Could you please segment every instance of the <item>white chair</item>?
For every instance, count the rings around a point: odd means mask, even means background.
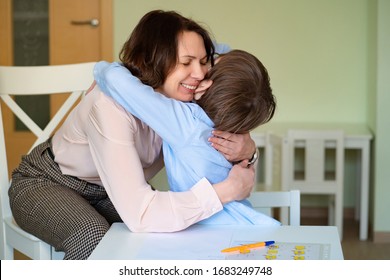
[[[252,192],[248,199],[256,210],[264,213],[270,215],[275,208],[285,209],[288,210],[289,216],[288,222],[285,222],[286,225],[299,226],[300,224],[300,192],[297,190],[292,190],[290,191],[285,191],[267,192],[269,191],[261,192]]]
[[[281,177],[281,150],[282,142],[280,137],[271,132],[266,132],[265,155],[265,191],[280,191],[280,187],[281,183],[280,181]]]
[[[342,239],[343,223],[343,197],[344,175],[344,138],[343,131],[337,130],[298,130],[292,129],[287,132],[287,137],[284,139],[282,149],[282,190],[286,190],[293,189],[300,190],[301,195],[327,195],[329,199],[328,210],[328,224],[337,226],[341,240]],[[282,211],[282,222],[286,217],[286,213]]]
[[[280,137],[271,132],[266,131],[263,135],[251,134],[252,139],[257,143],[260,151],[259,159],[257,165],[255,179],[256,177],[255,186],[255,191],[280,191],[280,173],[281,149],[282,141]],[[258,180],[261,178],[263,180]]]
[[[70,109],[79,99],[85,91],[89,88],[93,81],[93,68],[96,62],[88,62],[88,63],[48,66],[0,66],[0,96],[2,100],[17,117],[35,134],[37,138],[30,150],[40,143],[48,139]],[[14,259],[14,249],[33,259],[60,259],[64,256],[63,252],[56,252],[51,246],[32,235],[22,230],[14,221],[10,208],[8,196],[8,190],[10,182],[7,160],[3,120],[4,115],[1,109],[2,104],[0,104],[0,173],[1,207],[1,250],[0,254],[1,259]],[[62,106],[52,118],[46,127],[42,129],[21,109],[11,96],[20,95],[28,96],[46,94],[50,95],[60,93],[67,93],[71,93]]]

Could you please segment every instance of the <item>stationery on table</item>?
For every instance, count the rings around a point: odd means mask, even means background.
[[[256,250],[247,249],[244,248],[242,252],[240,250],[240,245],[235,247],[227,248],[221,251],[225,254],[225,259],[234,260],[325,260],[330,259],[331,253],[331,244],[311,243],[280,242],[276,242],[267,246],[258,246],[252,249]],[[261,244],[259,243],[252,243],[255,244]]]
[[[106,259],[171,260],[300,260],[325,260],[329,259],[336,260],[343,259],[343,254],[337,228],[333,226],[285,226],[271,227],[257,226],[226,226],[194,225],[185,230],[172,233],[133,233],[122,223],[114,223],[106,235],[92,254],[90,259]],[[270,239],[276,243],[266,245]],[[230,252],[221,252],[222,248]],[[244,252],[251,250],[246,253],[240,253],[240,249]],[[226,249],[240,247],[237,249]]]
[[[247,244],[243,244],[239,246],[236,246],[228,248],[221,250],[222,253],[231,253],[235,252],[237,253],[244,254],[248,253],[253,249],[255,249],[268,246],[273,244],[276,242],[274,241],[266,241],[262,242],[259,242]]]

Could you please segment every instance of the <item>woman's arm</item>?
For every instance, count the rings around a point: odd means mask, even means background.
[[[153,177],[157,175],[157,173],[161,171],[162,170],[164,166],[163,155],[162,148],[159,156],[155,162],[150,166],[148,168],[144,168],[144,176],[146,181],[150,181]]]
[[[234,165],[232,169],[229,174],[228,178],[224,181],[213,185],[215,191],[216,191],[219,198],[223,204],[236,200],[241,200],[245,199],[249,197],[250,193],[253,189],[255,172],[255,168],[252,164],[248,167],[248,160],[244,160],[238,164]],[[246,178],[241,176],[249,176]]]

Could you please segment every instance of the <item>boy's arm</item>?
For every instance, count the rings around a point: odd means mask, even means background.
[[[159,93],[155,92],[153,88],[142,83],[137,77],[133,76],[129,70],[117,62],[112,63],[104,62],[98,62],[94,69],[94,76],[97,84],[104,93],[111,97],[129,112],[147,124],[166,141],[170,143],[176,143],[180,138],[183,142],[183,128],[191,128],[191,123],[189,118],[187,122],[185,111],[188,110],[183,102],[168,98]]]
[[[215,52],[218,54],[224,54],[230,51],[231,49],[231,47],[227,44],[222,43],[218,43],[214,42]]]

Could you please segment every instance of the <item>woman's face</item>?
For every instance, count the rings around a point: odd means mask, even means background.
[[[208,70],[207,56],[202,37],[195,32],[183,32],[178,39],[178,61],[175,68],[169,73],[162,87],[161,87],[156,90],[170,98],[182,101],[192,101],[194,98],[194,93],[201,80],[204,78]]]

